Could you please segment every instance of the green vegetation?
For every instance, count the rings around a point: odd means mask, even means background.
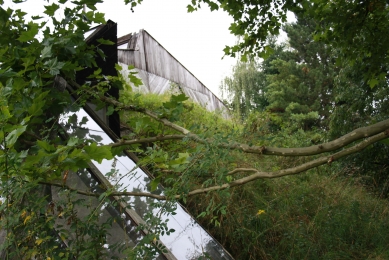
[[[387,199],[378,198],[359,178],[345,177],[341,162],[329,164],[299,175],[270,180],[259,180],[239,188],[231,189],[224,193],[210,193],[204,196],[188,198],[185,203],[191,214],[199,217],[198,219],[232,254],[237,259],[385,259],[389,257],[389,247],[387,243],[389,236],[389,207]],[[227,120],[194,104],[186,103],[185,111],[177,122],[189,129],[194,128],[207,132],[206,137],[215,136],[221,133],[232,136],[235,140],[243,142],[255,141],[254,145],[280,145],[293,147],[311,145],[312,138],[321,143],[324,138],[324,132],[312,131],[298,131],[291,134],[284,130],[275,132],[268,129],[271,118],[267,112],[257,112],[243,124],[233,123],[241,119]],[[221,169],[226,169],[233,163],[235,167],[246,168],[254,167],[263,171],[272,171],[304,163],[307,158],[268,157],[260,155],[248,155],[235,150],[213,159],[213,154],[194,142],[190,143],[193,150],[181,147],[180,143],[158,143],[160,149],[172,151],[174,146],[177,154],[181,152],[201,150],[202,158],[211,156],[210,161],[217,164],[218,169],[214,169],[211,165],[205,165],[204,160],[193,169],[186,167],[193,189],[201,186],[206,177],[200,173],[216,172]],[[168,94],[162,97],[151,94],[137,95],[126,92],[127,98],[136,97],[136,104],[157,108],[169,100]],[[147,165],[158,176],[159,169],[166,176],[166,168],[157,163],[151,162]],[[125,113],[127,120],[140,121],[141,113]],[[239,173],[230,177],[230,181],[245,176]],[[200,115],[203,120],[200,126],[196,120]],[[167,186],[175,184],[164,182]],[[209,205],[215,208],[211,211]]]
[[[96,11],[94,0],[75,1],[72,8],[62,5],[68,1],[64,0],[45,5],[46,18],[33,17],[29,21],[22,10],[6,9],[0,0],[0,217],[0,237],[5,239],[0,248],[1,257],[12,259],[93,259],[104,258],[153,259],[158,253],[167,250],[157,242],[162,233],[173,232],[160,216],[174,214],[174,203],[178,201],[187,205],[192,213],[239,259],[385,259],[389,257],[388,236],[388,129],[388,26],[386,17],[389,6],[385,1],[303,1],[297,4],[293,1],[197,0],[189,2],[188,11],[194,11],[202,2],[214,9],[224,9],[235,19],[230,30],[243,40],[235,46],[225,48],[226,54],[234,55],[240,51],[242,59],[222,86],[235,116],[230,120],[223,120],[220,115],[207,112],[180,93],[163,96],[135,94],[120,76],[106,76],[96,64],[96,57],[106,58],[102,50],[104,46],[114,44],[106,39],[99,39],[95,46],[86,44],[83,34],[96,24],[105,22],[104,15]],[[87,169],[92,160],[99,162],[110,159],[124,150],[136,153],[140,158],[137,166],[150,168],[154,178],[150,184],[151,193],[128,191],[117,185],[95,182],[94,187],[70,186],[68,172],[76,172],[88,179]],[[64,110],[80,108],[87,102],[121,113],[124,132],[121,139],[105,146],[92,138],[68,137],[57,122]],[[145,206],[144,223],[135,231],[143,231],[144,235],[138,238],[136,247],[125,239],[109,244],[109,230],[113,225],[125,226],[124,220],[117,218],[103,218],[100,209],[106,207],[121,213],[132,205],[117,204],[125,196],[155,198],[153,205],[159,214],[155,215]],[[268,35],[279,31],[288,11],[293,11],[297,16],[297,23],[285,27],[290,42],[279,45]],[[77,82],[76,73],[90,71],[87,82]],[[118,101],[106,93],[114,88],[122,90]],[[58,85],[59,80],[76,89],[70,94]],[[139,79],[130,72],[129,79],[134,86],[139,85]],[[67,121],[75,128],[82,128],[83,120],[78,124],[71,118]],[[161,183],[165,188],[163,195],[155,192]],[[104,174],[114,176],[116,167],[113,161],[111,171]],[[141,0],[127,0],[134,8]],[[131,170],[122,178],[134,177]],[[257,54],[266,60],[255,60]],[[118,73],[123,68],[116,64]]]

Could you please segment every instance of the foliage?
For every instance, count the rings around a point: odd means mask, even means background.
[[[0,147],[1,209],[1,232],[7,239],[1,246],[1,254],[11,259],[22,259],[26,258],[45,259],[75,258],[90,259],[112,256],[112,252],[118,251],[118,245],[112,244],[107,248],[107,230],[118,220],[112,219],[102,219],[100,215],[100,206],[111,201],[105,195],[93,201],[76,196],[77,192],[67,189],[65,184],[69,171],[83,170],[91,160],[101,161],[112,158],[111,147],[98,147],[95,141],[73,138],[69,139],[58,124],[59,117],[72,102],[70,95],[58,81],[60,75],[70,82],[75,80],[76,72],[88,67],[96,66],[95,55],[105,55],[100,49],[102,45],[112,43],[102,39],[98,46],[87,46],[83,35],[94,23],[105,23],[104,15],[96,11],[95,5],[97,1],[87,1],[75,2],[72,7],[64,6],[65,1],[45,5],[47,20],[42,17],[32,17],[31,21],[26,18],[26,13],[20,10],[5,9],[1,0],[0,13],[0,93],[0,137],[1,143]],[[77,93],[80,99],[76,100],[76,106],[83,105],[87,100],[81,87]],[[52,198],[50,190],[55,183],[63,188],[57,190],[58,198]],[[96,94],[99,89],[104,92],[105,81],[94,87]],[[98,80],[102,78],[98,69],[90,77]],[[83,3],[92,11],[83,12]],[[56,18],[61,11],[62,20]]]
[[[338,63],[352,65],[357,61],[363,64],[363,74],[373,88],[379,81],[384,81],[388,73],[384,68],[388,62],[388,28],[387,20],[388,6],[385,0],[355,2],[355,1],[338,0],[333,2],[308,0],[298,1],[246,0],[193,0],[188,6],[188,13],[201,8],[201,4],[207,5],[211,11],[220,9],[228,13],[234,20],[229,29],[231,33],[242,39],[235,46],[227,46],[224,50],[226,55],[234,56],[241,52],[242,61],[247,61],[249,56],[256,55],[266,58],[271,54],[271,47],[267,42],[268,35],[278,35],[287,18],[288,11],[310,17],[321,22],[316,26],[315,39],[326,42],[330,47],[338,48],[341,52],[337,57]],[[143,0],[126,0],[125,2],[135,6]]]
[[[386,243],[388,228],[387,202],[373,197],[361,187],[355,186],[351,180],[341,180],[324,169],[320,169],[325,172],[304,174],[297,177],[288,177],[271,181],[261,181],[250,184],[241,189],[233,191],[226,207],[226,215],[212,215],[201,221],[227,248],[238,259],[332,259],[336,258],[355,259],[384,259],[388,257],[389,251]],[[203,211],[206,203],[195,200],[189,206],[195,213]],[[223,228],[219,228],[209,222],[215,216]],[[263,214],[258,214],[260,210],[264,210]]]
[[[310,128],[309,125],[323,128],[327,128],[330,112],[332,108],[333,86],[333,81],[338,69],[334,64],[333,54],[323,42],[316,42],[312,40],[313,35],[318,24],[314,19],[298,14],[296,16],[297,20],[294,24],[285,25],[284,29],[288,36],[288,43],[291,50],[284,53],[284,58],[280,57],[279,66],[275,60],[270,64],[278,70],[278,75],[269,75],[269,83],[275,85],[273,87],[269,85],[268,89],[270,105],[270,109],[278,103],[278,99],[273,97],[275,91],[277,97],[280,90],[278,84],[285,84],[288,86],[282,90],[286,93],[280,99],[286,101],[287,108],[285,106],[286,115],[291,117],[293,121],[295,121],[304,129]],[[288,77],[284,81],[277,78]]]
[[[336,110],[341,116],[331,120],[340,127],[347,122],[348,132],[358,126],[345,121],[348,112],[361,114],[360,125],[372,124],[327,143],[326,122],[333,106],[332,76],[335,70],[324,45],[310,41],[313,29],[310,18],[318,18],[329,10],[332,18],[337,15],[336,2],[323,5],[315,0],[316,9],[312,11],[310,2],[238,1],[193,0],[188,7],[190,12],[206,2],[212,9],[222,8],[235,18],[230,31],[242,37],[242,42],[224,51],[231,56],[241,50],[243,59],[256,52],[269,57],[259,68],[255,62],[239,63],[235,76],[227,85],[235,91],[235,104],[249,120],[243,125],[240,120],[225,121],[217,114],[209,113],[197,105],[190,103],[182,92],[161,98],[132,93],[122,76],[105,76],[95,62],[97,58],[106,59],[102,47],[113,43],[106,39],[99,39],[95,45],[87,45],[83,35],[95,24],[104,23],[104,15],[96,11],[97,0],[74,1],[72,8],[65,6],[66,0],[44,6],[47,18],[33,17],[29,21],[23,11],[6,9],[0,0],[0,195],[2,199],[0,226],[7,240],[0,247],[7,257],[15,259],[33,258],[40,259],[80,258],[91,259],[107,257],[152,259],[167,249],[158,242],[159,236],[174,232],[160,216],[174,214],[176,202],[187,203],[195,214],[215,227],[232,224],[233,230],[219,236],[238,239],[247,245],[239,255],[233,239],[224,242],[238,257],[301,258],[313,255],[328,258],[342,254],[346,257],[387,257],[387,207],[352,185],[349,191],[338,183],[331,186],[328,177],[311,171],[299,177],[271,182],[257,181],[261,178],[273,178],[300,173],[325,164],[337,166],[336,160],[381,142],[387,142],[389,123],[386,119],[386,82],[380,80],[385,78],[386,43],[378,48],[384,55],[383,61],[377,61],[377,55],[371,52],[371,39],[366,40],[355,64],[362,63],[360,74],[349,76],[354,67],[345,67],[338,80],[366,99],[349,111]],[[80,108],[89,102],[99,108],[106,107],[108,114],[118,112],[122,114],[124,134],[116,143],[102,145],[96,138],[70,138],[58,123],[64,111]],[[100,162],[111,159],[124,150],[136,153],[140,158],[136,167],[148,167],[153,174],[149,193],[123,190],[119,186],[105,183],[103,178],[95,181],[87,172],[91,161]],[[126,219],[104,217],[103,210],[117,211],[119,216],[131,205],[124,205],[126,195],[138,200],[142,196],[147,198],[141,208],[144,223],[138,224],[136,246],[127,240],[112,242],[108,230],[116,225],[125,230]],[[290,50],[275,47],[273,52],[265,43],[268,34],[277,33],[289,10],[300,11],[299,24],[285,28],[291,36]],[[385,32],[384,12],[375,4],[367,6],[366,21],[361,24],[344,23],[356,32],[359,44],[378,24],[380,32]],[[322,33],[319,39],[336,40],[340,61],[349,61],[355,55],[345,50],[345,43],[338,38],[344,28],[323,20],[315,25],[316,33]],[[71,187],[67,181],[69,172],[76,172],[90,183],[84,187]],[[74,129],[83,127],[86,121],[70,116],[67,122]],[[335,91],[339,101],[352,99],[352,94],[339,88]],[[109,178],[135,178],[131,170],[124,176],[116,176],[113,165],[111,171],[104,173]],[[121,99],[116,100],[106,92],[116,88],[122,89]],[[129,73],[129,82],[136,86],[142,84],[134,73]],[[86,82],[78,82],[76,74],[89,71]],[[343,11],[347,14],[359,3],[347,2]],[[286,112],[285,117],[269,112],[279,106]],[[374,65],[366,74],[363,70],[370,62]],[[127,0],[134,7],[143,1]],[[249,188],[239,190],[234,187],[250,184]],[[71,92],[65,91],[62,81],[67,83]],[[161,183],[166,187],[163,194],[158,189]],[[152,208],[157,209],[160,214],[153,215]],[[292,226],[280,225],[291,220]],[[342,243],[337,246],[333,243],[337,239]],[[232,216],[241,210],[243,215]],[[311,188],[309,180],[317,185]],[[351,50],[357,48],[352,41]],[[290,186],[303,188],[294,190]],[[91,11],[86,12],[83,5]]]
[[[297,17],[297,22],[284,27],[289,38],[288,45],[284,43],[276,44],[274,39],[269,38],[269,43],[275,51],[265,60],[258,63],[251,61],[246,63],[238,62],[234,69],[232,77],[227,77],[220,88],[230,96],[232,108],[244,118],[252,111],[270,111],[273,115],[272,122],[279,127],[288,128],[292,131],[299,129],[309,130],[315,127],[328,128],[329,115],[332,108],[333,82],[336,69],[331,58],[331,53],[326,45],[312,40],[316,22],[301,15]]]
[[[333,47],[340,51],[337,57],[338,63],[347,66],[351,66],[356,65],[355,68],[359,68],[364,76],[364,80],[369,82],[369,87],[374,87],[380,82],[385,82],[387,75],[386,67],[388,63],[388,27],[385,19],[388,14],[388,6],[386,1],[373,1],[351,2],[342,0],[333,2],[312,1],[311,15],[325,26],[317,27],[318,30],[315,39],[323,41]]]
[[[224,79],[220,87],[223,97],[227,97],[226,102],[230,104],[232,110],[243,118],[244,118],[253,110],[264,110],[268,103],[264,91],[266,85],[264,83],[265,77],[259,69],[258,63],[253,59],[246,63],[238,61],[238,63],[234,66],[232,76]]]
[[[388,90],[387,83],[380,82],[375,88],[371,89],[368,82],[365,79],[362,72],[363,66],[358,67],[360,68],[350,67],[343,68],[335,79],[335,106],[332,114],[330,118],[330,130],[329,132],[330,138],[335,138],[356,127],[366,124],[366,122],[376,122],[387,118],[388,114]],[[342,162],[342,169],[345,174],[355,176],[365,185],[371,190],[380,196],[387,197],[389,193],[388,186],[387,169],[388,147],[387,140],[374,145],[367,150],[362,152],[357,155],[351,156]]]
[[[199,219],[210,231],[237,259],[288,259],[305,258],[330,259],[338,257],[347,258],[386,258],[389,252],[386,244],[388,225],[387,205],[386,201],[375,198],[353,179],[343,179],[341,172],[337,175],[333,172],[338,170],[337,164],[330,167],[319,168],[316,172],[309,172],[297,177],[288,177],[271,181],[260,181],[246,185],[242,188],[231,190],[225,207],[219,206],[225,199],[223,194],[210,194],[205,197],[193,197],[188,199],[187,206],[193,215],[203,217]],[[299,131],[291,135],[284,132],[275,133],[267,130],[266,112],[256,113],[254,118],[258,120],[253,127],[254,121],[239,131],[242,135],[240,140],[255,140],[262,145],[279,145],[293,147],[310,145],[314,137],[317,142],[323,142],[326,138],[317,132]],[[241,167],[255,166],[265,171],[271,171],[278,167],[284,168],[304,162],[304,158],[297,161],[293,158],[268,158],[234,153],[235,162]],[[213,212],[209,210],[210,203],[217,207]],[[220,158],[218,164],[231,163]],[[206,124],[211,124],[213,129],[219,126],[211,121]]]

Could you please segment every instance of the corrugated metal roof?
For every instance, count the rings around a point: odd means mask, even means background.
[[[210,111],[222,111],[223,116],[228,117],[228,109],[220,99],[215,95],[175,58],[145,30],[140,30],[139,33],[130,34],[123,36],[118,39],[118,61],[121,63],[134,66],[139,78],[142,79],[144,86],[140,87],[140,91],[161,94],[170,90],[171,83],[177,84],[183,92],[195,102],[200,104]],[[128,66],[123,66],[123,74],[130,73],[124,69]]]

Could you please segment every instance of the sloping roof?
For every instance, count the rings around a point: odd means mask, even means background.
[[[144,86],[141,86],[140,91],[161,94],[169,91],[171,87],[171,83],[177,84],[181,91],[185,93],[189,98],[195,102],[200,104],[210,111],[223,111],[224,116],[228,116],[228,110],[222,101],[215,95],[175,58],[145,30],[141,30],[137,33],[129,34],[118,38],[118,62],[128,65],[133,65],[138,73],[138,76],[142,79]],[[125,71],[126,65],[124,69],[123,73],[129,73],[129,71]]]

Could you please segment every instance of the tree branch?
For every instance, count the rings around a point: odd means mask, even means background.
[[[119,140],[121,141],[114,143],[108,145],[112,147],[117,147],[125,145],[129,145],[141,143],[146,143],[159,141],[174,140],[181,140],[187,136],[183,135],[167,135],[165,136],[160,136],[144,138],[140,139],[126,140]]]
[[[389,134],[389,129],[385,131],[366,139],[359,143],[351,147],[331,155],[325,156],[319,158],[292,168],[285,169],[273,172],[261,172],[254,168],[237,168],[229,172],[227,175],[231,175],[240,172],[255,172],[253,174],[219,186],[215,186],[193,190],[188,193],[187,196],[192,196],[204,193],[240,186],[259,179],[266,178],[277,178],[289,175],[292,175],[300,173],[327,163],[330,164],[334,161],[346,156],[360,151],[372,144],[381,140],[388,138]],[[154,198],[158,200],[166,200],[167,196],[153,194],[145,192],[110,192],[108,196],[140,196]],[[59,183],[39,182],[41,184],[50,185],[65,188],[76,192],[82,195],[98,197],[102,194],[96,193],[81,191]],[[183,196],[181,195],[175,195],[174,198],[179,199]]]
[[[323,144],[300,148],[283,148],[259,146],[250,146],[246,144],[237,143],[229,144],[217,144],[218,147],[223,148],[244,151],[242,152],[268,155],[291,156],[309,156],[337,150],[357,140],[375,135],[389,128],[389,119],[377,123],[369,126],[359,128],[335,140]],[[118,108],[126,110],[139,112],[144,114],[179,132],[200,143],[208,143],[212,140],[204,140],[197,135],[182,127],[169,121],[165,118],[161,118],[151,111],[146,109],[124,104],[104,95],[98,95],[99,99],[104,102],[111,104]],[[88,90],[84,90],[95,97],[97,94]],[[176,134],[174,139],[180,139]],[[76,82],[72,84],[79,86]],[[169,140],[167,138],[163,140]]]
[[[217,147],[242,151],[246,153],[252,153],[268,155],[291,156],[306,156],[315,155],[336,150],[341,148],[351,143],[360,139],[372,136],[388,129],[389,129],[389,119],[377,123],[369,126],[359,128],[335,140],[323,144],[300,148],[282,148],[259,146],[250,146],[246,144],[237,143],[233,144],[218,144]],[[192,133],[188,130],[176,124],[175,124],[164,118],[160,118],[154,113],[146,109],[136,107],[129,105],[125,105],[111,98],[101,95],[100,100],[111,104],[121,109],[140,112],[145,114],[171,128],[180,132],[190,138],[201,143],[208,143],[212,140],[204,140],[197,135]],[[174,135],[174,139],[180,139],[180,135]],[[169,140],[167,138],[163,140]]]
[[[273,172],[261,172],[255,169],[251,168],[238,168],[233,170],[229,174],[235,173],[239,171],[244,172],[256,172],[251,175],[231,182],[220,186],[216,186],[194,190],[188,193],[188,196],[191,196],[212,191],[220,190],[234,187],[246,184],[246,183],[262,178],[277,178],[289,175],[292,175],[300,173],[319,166],[327,163],[329,164],[336,160],[346,156],[360,151],[372,144],[381,140],[388,138],[389,134],[389,129],[385,131],[366,139],[359,143],[351,147],[338,152],[331,155],[321,157],[317,159],[311,161],[307,163],[302,164],[298,166]]]
[[[107,196],[137,196],[154,198],[160,200],[166,200],[167,198],[166,196],[148,193],[146,192],[108,192]],[[70,187],[70,186],[59,183],[45,182],[42,181],[37,183],[44,185],[49,185],[66,189],[76,192],[78,194],[88,196],[98,197],[102,194],[100,193],[96,193],[85,191],[80,190]]]

